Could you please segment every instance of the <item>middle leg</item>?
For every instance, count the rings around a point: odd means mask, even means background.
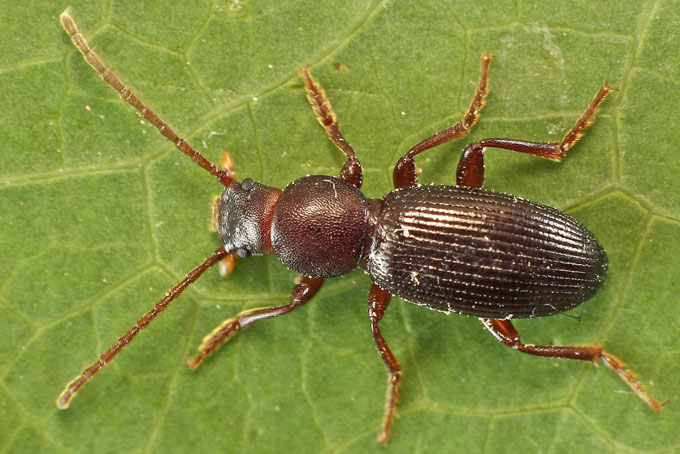
[[[387,443],[398,400],[398,392],[401,382],[401,365],[390,349],[387,343],[381,334],[378,324],[382,317],[391,300],[391,293],[381,289],[377,285],[372,284],[369,295],[368,306],[369,304],[369,317],[374,340],[379,353],[388,370],[388,386],[385,407],[385,412],[383,428],[377,439],[380,443]]]
[[[409,150],[397,163],[393,171],[393,181],[395,189],[417,184],[417,180],[414,156],[424,151],[468,134],[473,125],[479,120],[481,110],[485,104],[485,99],[488,92],[488,73],[491,60],[491,54],[484,54],[482,57],[482,63],[480,80],[476,92],[464,117],[452,126],[422,141]]]

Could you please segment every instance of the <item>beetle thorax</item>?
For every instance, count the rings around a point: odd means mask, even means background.
[[[271,240],[274,251],[282,262],[289,268],[307,277],[320,277],[327,278],[340,276],[354,269],[360,261],[367,228],[368,211],[366,198],[356,187],[340,179],[328,176],[312,175],[294,181],[285,188],[276,205],[271,226]]]

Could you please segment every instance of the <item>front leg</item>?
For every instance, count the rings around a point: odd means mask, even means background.
[[[312,77],[307,68],[303,68],[298,71],[304,81],[307,97],[314,111],[318,121],[324,128],[330,140],[347,155],[347,159],[340,174],[340,178],[358,188],[361,188],[363,179],[362,168],[357,158],[353,149],[340,132],[335,112],[334,112],[325,92],[320,86]]]
[[[395,411],[398,400],[398,392],[401,382],[401,365],[389,348],[379,329],[378,324],[382,317],[391,300],[391,293],[381,289],[377,285],[372,284],[369,295],[368,305],[369,307],[369,317],[374,340],[379,353],[388,370],[388,386],[385,407],[385,412],[383,429],[377,438],[378,442],[385,443],[388,441],[389,434]]]
[[[198,349],[200,353],[188,361],[189,366],[194,370],[211,354],[232,337],[239,331],[257,322],[286,314],[309,301],[316,294],[323,284],[323,279],[315,278],[311,278],[300,276],[290,296],[290,304],[274,307],[252,309],[240,312],[236,316],[226,320],[217,327],[207,336],[203,340]]]

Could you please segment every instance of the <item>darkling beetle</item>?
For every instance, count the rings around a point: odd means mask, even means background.
[[[246,178],[239,184],[227,155],[223,157],[225,170],[218,169],[181,138],[113,75],[86,43],[67,10],[60,16],[61,24],[85,59],[117,93],[193,161],[216,177],[226,188],[214,206],[214,224],[224,245],[191,272],[90,366],[69,384],[56,401],[59,408],[67,408],[74,394],[208,268],[221,261],[230,270],[236,257],[275,253],[284,265],[300,274],[287,305],[243,311],[219,325],[201,344],[198,355],[188,362],[193,369],[241,329],[259,321],[283,315],[308,302],[318,291],[326,278],[339,277],[360,266],[373,280],[368,297],[368,312],[375,343],[388,371],[388,388],[383,427],[377,439],[386,443],[395,412],[402,369],[377,326],[390,302],[392,294],[430,309],[479,317],[484,327],[500,342],[519,351],[538,356],[602,362],[620,376],[649,406],[658,411],[663,405],[648,395],[622,361],[599,346],[539,346],[522,343],[510,319],[548,316],[571,309],[592,297],[604,283],[607,271],[607,255],[597,240],[583,224],[561,211],[513,196],[483,190],[485,149],[491,147],[531,154],[559,162],[592,122],[597,107],[613,89],[605,83],[581,117],[560,142],[548,143],[492,138],[467,145],[457,167],[457,186],[418,185],[413,157],[431,148],[467,134],[478,119],[488,91],[488,70],[492,56],[483,54],[479,85],[463,120],[413,146],[397,163],[392,174],[395,190],[380,199],[368,199],[361,193],[362,168],[351,146],[343,137],[328,98],[305,67],[300,72],[310,104],[331,141],[348,157],[338,178],[315,174],[295,180],[281,191]]]

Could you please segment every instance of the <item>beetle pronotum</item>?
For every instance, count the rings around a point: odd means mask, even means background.
[[[380,199],[367,199],[360,191],[363,170],[352,147],[343,137],[328,98],[306,68],[299,71],[314,113],[330,139],[347,157],[339,178],[314,174],[294,181],[282,190],[246,179],[238,183],[231,163],[227,162],[225,171],[206,160],[145,105],[101,62],[77,29],[68,11],[61,14],[61,24],[85,59],[113,89],[179,149],[226,187],[216,204],[214,221],[223,245],[191,272],[90,366],[69,383],[56,402],[59,408],[67,408],[73,396],[127,345],[144,328],[206,270],[222,260],[272,253],[300,275],[287,305],[244,311],[222,323],[204,339],[196,356],[188,362],[193,369],[241,329],[259,321],[283,315],[308,302],[319,291],[325,278],[338,277],[360,266],[373,280],[368,297],[369,317],[375,343],[389,373],[384,421],[378,440],[386,443],[396,409],[402,369],[378,327],[393,294],[431,309],[479,317],[484,327],[501,343],[531,355],[602,362],[620,376],[651,408],[658,410],[663,405],[648,395],[622,361],[599,346],[539,346],[522,343],[510,319],[552,315],[575,307],[593,296],[603,284],[607,270],[607,255],[591,232],[576,219],[555,209],[510,196],[483,190],[485,148],[500,148],[560,161],[592,122],[597,107],[613,89],[605,83],[586,110],[560,142],[544,143],[520,140],[491,138],[468,144],[459,160],[456,186],[418,186],[414,157],[433,147],[466,135],[478,119],[488,91],[488,73],[491,55],[483,55],[480,81],[468,110],[459,122],[413,146],[397,163],[392,174],[395,190]]]

